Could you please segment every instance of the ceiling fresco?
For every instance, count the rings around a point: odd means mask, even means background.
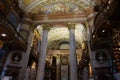
[[[24,5],[29,5],[27,4],[33,3],[31,2],[35,0],[23,0]]]
[[[45,14],[58,13],[63,12],[61,13],[71,12],[75,12],[73,13],[78,12],[82,12],[88,8],[94,5],[96,0],[19,0],[19,5],[24,11],[28,13],[29,12],[31,12],[37,14]]]
[[[69,13],[67,12],[76,13],[82,12],[85,10],[81,8],[79,8],[79,6],[72,3],[64,2],[59,2],[57,3],[56,3],[44,6],[45,7],[40,8],[39,13],[40,14],[49,14],[62,13]]]
[[[43,16],[46,15],[47,15],[47,16],[52,14],[52,18],[50,18],[51,20],[54,19],[59,20],[58,17],[60,15],[56,16],[54,15],[56,14],[62,14],[64,18],[60,18],[61,20],[61,21],[75,15],[81,15],[81,13],[86,15],[83,17],[87,18],[86,14],[89,13],[86,11],[90,11],[88,9],[92,7],[92,10],[97,0],[19,0],[19,5],[24,12],[27,13],[31,13],[38,17],[39,17],[39,15]],[[67,27],[66,26],[58,27],[58,25],[54,25],[49,32],[48,37],[48,48],[50,49],[54,48],[52,49],[68,49],[69,43],[68,45],[69,41],[69,31]],[[83,25],[79,23],[80,24],[76,24],[75,35],[76,42],[76,46],[77,48],[81,48],[81,46],[82,42],[86,40],[86,30],[85,30]],[[41,36],[42,34],[42,28],[40,27],[39,26],[38,30],[40,34]],[[63,14],[70,14],[68,13],[72,13],[72,15],[67,16]],[[46,17],[42,17],[43,22]],[[78,18],[82,19],[84,18],[80,17]]]

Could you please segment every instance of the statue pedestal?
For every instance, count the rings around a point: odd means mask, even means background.
[[[115,76],[117,80],[120,80],[120,73],[116,73]]]
[[[10,76],[5,76],[0,80],[12,80],[12,77]]]

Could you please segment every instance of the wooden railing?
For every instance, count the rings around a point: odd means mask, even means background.
[[[12,24],[11,25],[9,21],[5,20],[2,21],[0,21],[2,23],[0,25],[3,25],[3,28],[7,34],[9,34],[8,38],[9,36],[11,40],[8,40],[6,41],[9,43],[9,41],[14,41],[10,44],[9,44],[10,46],[11,48],[11,46],[14,47],[14,46],[11,45],[17,45],[17,47],[21,47],[19,48],[25,50],[27,46],[27,40],[22,37],[19,33],[19,31],[18,33],[16,29]]]
[[[16,40],[20,41],[22,44],[22,46],[25,50],[27,46],[27,40],[25,39],[17,32],[17,35]]]

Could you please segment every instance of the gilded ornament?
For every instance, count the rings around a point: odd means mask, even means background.
[[[75,23],[68,23],[67,25],[68,29],[75,29]]]
[[[43,30],[50,30],[51,24],[44,24],[43,26],[42,24]]]

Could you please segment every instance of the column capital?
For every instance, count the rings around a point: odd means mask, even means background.
[[[84,22],[83,24],[84,28],[88,28],[89,26],[88,22]]]
[[[34,26],[36,25],[32,24],[30,26],[29,24],[30,31],[34,31],[36,27]]]
[[[48,30],[49,31],[51,27],[51,24],[44,24],[42,25],[43,29],[44,30]]]
[[[75,23],[68,23],[67,26],[69,30],[71,29],[75,29]]]

